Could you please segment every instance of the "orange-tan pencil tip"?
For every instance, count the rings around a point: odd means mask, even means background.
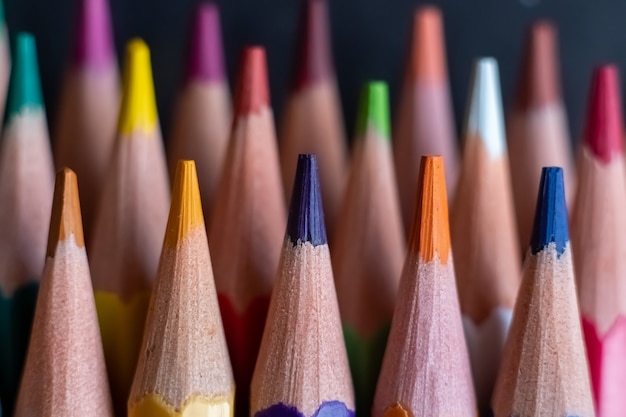
[[[63,168],[57,172],[56,177],[48,241],[47,254],[48,257],[54,257],[58,242],[67,240],[73,235],[75,243],[79,247],[84,247],[84,240],[81,213],[76,174],[70,168]]]
[[[191,160],[179,160],[177,166],[175,178],[173,186],[171,205],[165,238],[165,243],[173,247],[193,229],[197,227],[204,227],[204,221],[195,162]]]
[[[442,17],[440,10],[434,6],[426,6],[417,9],[414,16],[412,44],[410,54],[410,76],[412,80],[417,82],[436,83],[445,82],[447,72],[446,69],[445,46]]]
[[[429,262],[437,255],[442,264],[447,264],[450,248],[450,239],[447,196],[445,178],[443,156],[423,156],[421,160],[417,203],[413,223],[413,228],[410,245],[412,251],[419,254],[422,260]]]
[[[237,92],[235,101],[236,113],[239,116],[245,116],[258,111],[265,107],[269,107],[269,91],[267,73],[265,49],[263,47],[255,46],[245,48],[242,55],[237,83]]]

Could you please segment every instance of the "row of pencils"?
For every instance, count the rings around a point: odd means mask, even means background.
[[[252,45],[242,51],[232,106],[222,52],[218,7],[199,4],[191,24],[186,75],[175,110],[166,158],[155,103],[149,48],[140,38],[127,42],[121,93],[107,0],[80,0],[72,55],[53,129],[53,154],[41,94],[34,37],[26,33],[16,34],[10,59],[6,25],[0,31],[0,97],[6,97],[0,154],[0,399],[5,415],[20,417],[70,416],[189,417],[193,416],[314,417],[393,417],[472,416],[491,413],[496,417],[625,417],[626,409],[626,193],[619,80],[615,66],[598,66],[592,77],[585,125],[574,171],[564,106],[560,94],[555,30],[550,22],[538,22],[529,33],[517,96],[505,126],[496,59],[478,58],[473,70],[459,157],[450,102],[441,14],[434,6],[416,10],[405,75],[392,136],[386,83],[375,80],[364,85],[349,162],[332,62],[326,0],[303,1],[294,80],[277,139],[270,101],[264,48]],[[568,210],[571,215],[572,243],[568,233]]]

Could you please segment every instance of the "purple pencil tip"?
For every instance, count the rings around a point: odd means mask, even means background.
[[[198,79],[206,81],[221,81],[225,79],[224,61],[222,47],[220,19],[218,7],[212,3],[200,3],[196,9],[194,19],[191,35],[188,56],[187,80]]]
[[[74,36],[73,64],[77,66],[86,66],[98,68],[108,66],[115,61],[115,57],[109,7],[106,0],[78,0],[78,12]]]

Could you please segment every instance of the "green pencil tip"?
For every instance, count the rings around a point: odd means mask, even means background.
[[[387,84],[382,81],[374,81],[366,83],[362,91],[357,123],[357,135],[362,137],[371,125],[376,129],[381,137],[387,140],[390,138],[389,116],[388,99],[388,91]]]
[[[5,18],[4,1],[2,0],[0,0],[0,26],[5,25]]]
[[[4,122],[6,123],[13,115],[22,111],[26,108],[41,108],[43,105],[39,75],[35,39],[32,34],[22,32],[17,34],[15,41],[13,58],[7,96],[7,101]]]

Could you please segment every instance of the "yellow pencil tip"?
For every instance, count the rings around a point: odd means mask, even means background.
[[[52,258],[55,254],[58,242],[67,240],[70,236],[74,236],[74,241],[78,247],[84,247],[84,242],[81,213],[76,174],[70,168],[63,168],[57,172],[56,176],[52,210],[48,241],[47,256]]]
[[[168,222],[165,239],[165,243],[173,247],[194,228],[199,226],[204,227],[204,222],[196,169],[195,162],[191,160],[179,160],[177,166],[176,174],[173,187],[172,199]]]
[[[118,128],[120,133],[129,134],[134,132],[152,133],[157,125],[157,112],[154,91],[149,49],[142,39],[133,39],[127,43],[123,80],[123,89]]]

